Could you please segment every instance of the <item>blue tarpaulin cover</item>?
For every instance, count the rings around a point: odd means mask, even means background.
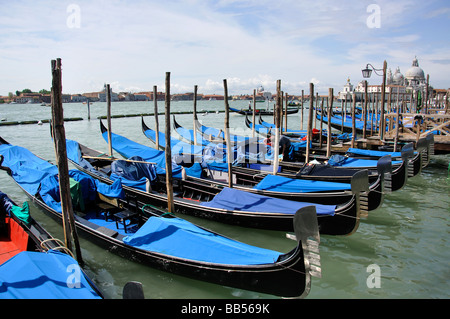
[[[157,176],[156,169],[154,165],[143,163],[141,163],[145,160],[138,156],[129,158],[134,161],[132,162],[122,160],[118,160],[111,163],[111,179],[116,180],[120,178],[127,181],[126,185],[141,189],[145,191],[146,187],[147,180],[151,183],[156,180]],[[134,181],[133,185],[130,184]]]
[[[61,208],[58,178],[58,170],[56,166],[38,157],[25,148],[8,144],[4,144],[0,146],[0,152],[5,158],[2,165],[10,168],[12,172],[12,176],[20,186],[32,195],[39,193],[46,204],[61,213]],[[68,176],[81,184],[81,191],[85,203],[92,201],[96,191],[109,197],[120,198],[124,198],[125,196],[120,179],[110,185],[105,184],[78,170],[70,170]]]
[[[189,144],[178,139],[171,137],[171,150],[173,155],[180,154],[189,154],[202,155],[203,147],[198,145]],[[143,133],[148,137],[154,141],[156,141],[156,131],[149,129]],[[165,133],[159,132],[159,147],[165,147]]]
[[[297,179],[274,175],[269,174],[255,186],[254,185],[254,189],[271,191],[282,192],[306,193],[311,192],[330,191],[347,190],[351,190],[351,185],[346,183],[327,182],[323,181],[307,180]]]
[[[391,152],[372,150],[367,150],[354,148],[350,148],[347,150],[347,154],[348,153],[359,155],[370,156],[375,156],[382,157],[386,155],[390,155],[392,157],[401,157],[403,153],[399,152]]]
[[[12,172],[12,176],[16,182],[20,184],[25,190],[33,195],[36,194],[41,180],[47,176],[57,174],[58,170],[56,166],[46,161],[39,158],[29,151],[21,147],[8,144],[2,144],[0,147],[0,152],[4,157],[4,161],[2,165],[10,168]]]
[[[57,251],[50,250],[48,253],[23,251],[1,265],[0,266],[0,299],[101,299],[101,297],[93,290],[84,274],[79,267],[78,262],[68,255]]]
[[[338,154],[331,156],[329,161],[328,162],[329,165],[333,166],[337,166],[351,168],[353,167],[358,168],[376,168],[378,163],[378,160],[361,159],[349,157],[341,156],[343,155],[336,155]],[[402,163],[402,161],[392,161],[392,165],[398,165]]]
[[[229,188],[224,188],[221,192],[214,197],[210,202],[202,202],[201,205],[207,207],[220,208],[230,210],[236,210],[254,212],[276,213],[294,215],[302,207],[314,205],[318,215],[334,215],[336,206],[334,205],[323,205],[300,202],[293,201],[270,197]]]
[[[123,239],[124,243],[142,249],[187,259],[219,264],[242,265],[249,265],[273,263],[277,260],[281,253],[274,251],[245,244],[210,232],[200,228],[194,224],[178,218],[164,218],[152,217],[134,234]]]
[[[112,147],[120,154],[125,158],[129,158],[135,156],[139,156],[148,162],[155,163],[157,168],[157,174],[165,174],[166,161],[165,160],[165,152],[157,150],[135,142],[114,133],[111,133]],[[182,178],[182,167],[173,162],[172,163],[172,171],[173,177],[178,178]],[[198,167],[194,167],[193,169],[189,168],[185,168],[186,174],[190,176],[199,177],[198,171]],[[108,135],[106,131],[102,135],[106,142],[108,140]],[[194,164],[193,166],[198,166]]]

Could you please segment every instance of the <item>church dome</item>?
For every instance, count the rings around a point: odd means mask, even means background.
[[[407,70],[406,74],[405,74],[407,79],[424,79],[425,77],[424,72],[419,66],[417,58],[416,57],[413,61],[412,66],[411,68]]]
[[[392,81],[397,84],[399,84],[403,83],[404,77],[402,73],[401,74],[400,69],[401,68],[397,67],[396,71],[392,78]]]

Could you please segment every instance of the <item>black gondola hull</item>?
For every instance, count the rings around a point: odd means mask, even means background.
[[[199,263],[188,260],[155,253],[132,247],[119,240],[103,234],[91,228],[80,218],[76,218],[75,224],[80,235],[100,247],[123,258],[149,266],[156,269],[202,281],[268,294],[284,297],[297,297],[303,294],[307,286],[302,246],[300,245],[287,254],[284,261],[268,265],[258,265],[245,267],[241,266],[211,264],[207,263]],[[28,197],[48,215],[56,221],[62,224],[62,215],[50,208],[44,203],[24,190]],[[291,284],[296,281],[296,285]]]

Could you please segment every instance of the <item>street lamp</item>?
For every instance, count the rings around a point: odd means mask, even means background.
[[[376,75],[383,76],[383,80],[381,96],[382,105],[381,109],[380,120],[379,131],[380,129],[380,137],[382,141],[384,137],[385,126],[384,125],[384,105],[385,101],[386,83],[386,78],[387,62],[385,61],[384,60],[383,69],[377,69],[370,64],[367,64],[365,69],[362,70],[362,74],[364,78],[370,78],[373,69]],[[380,74],[376,71],[382,71],[382,74]]]
[[[376,71],[383,71],[383,69],[377,69],[370,64],[367,64],[365,69],[362,70],[363,77],[366,78],[370,78],[371,76],[372,70],[375,71],[376,74],[380,76],[384,75],[382,74],[380,74]],[[372,68],[370,69],[369,70],[369,65]]]

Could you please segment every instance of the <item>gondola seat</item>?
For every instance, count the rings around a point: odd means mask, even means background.
[[[109,218],[113,219],[114,214],[118,211],[120,210],[118,199],[116,198],[109,197],[100,193],[97,193],[100,201],[101,202],[97,205],[100,209],[97,213],[97,218],[102,212],[106,222]]]
[[[130,211],[131,210],[125,210],[114,214],[114,216],[116,224],[117,229],[119,229],[119,223],[123,224],[124,230],[126,234],[127,232],[127,227],[129,227],[133,224],[135,223],[139,224],[140,222],[140,217],[139,213]],[[129,221],[128,225],[127,226],[127,221]]]

